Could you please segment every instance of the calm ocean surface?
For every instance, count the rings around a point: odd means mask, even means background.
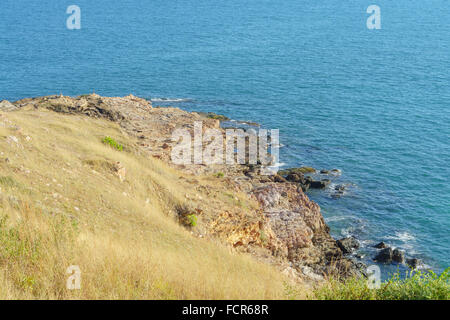
[[[281,150],[280,161],[289,166],[309,165],[319,169],[341,168],[342,175],[333,179],[333,184],[349,183],[348,191],[341,199],[332,199],[330,190],[309,192],[309,196],[319,203],[335,237],[353,235],[360,239],[367,258],[374,256],[372,245],[382,240],[406,250],[407,255],[421,258],[437,272],[450,265],[450,10],[448,0],[353,1],[309,1],[287,0],[170,1],[42,0],[38,1],[0,0],[0,99],[16,100],[25,97],[55,94],[75,95],[93,92],[114,96],[133,94],[154,99],[154,105],[175,105],[188,110],[211,111],[225,114],[234,119],[255,121],[268,128],[280,129]],[[381,6],[382,30],[366,29],[367,7],[372,4]],[[81,8],[81,30],[66,29],[66,8],[73,3]],[[183,99],[179,101],[159,103],[158,98]],[[385,275],[398,267],[382,267]]]

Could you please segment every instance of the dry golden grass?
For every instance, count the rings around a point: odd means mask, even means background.
[[[190,192],[188,183],[183,183],[179,178],[181,174],[156,159],[149,159],[132,151],[133,142],[115,123],[78,116],[63,115],[45,111],[20,111],[5,114],[0,120],[0,297],[4,299],[279,299],[290,298],[286,292],[286,279],[274,268],[257,262],[248,256],[232,252],[220,243],[195,237],[173,219],[176,205],[186,202],[185,194]],[[71,265],[78,265],[82,271],[81,290],[66,290],[66,281],[69,276],[65,270]],[[112,169],[112,164],[121,161],[127,171],[126,180],[122,183]],[[101,143],[105,136],[112,137],[125,146],[125,150],[121,152]],[[15,135],[19,140],[19,145],[7,138]],[[214,183],[214,179],[204,179],[202,183]],[[2,127],[5,117],[11,122]],[[10,128],[12,124],[17,125],[21,130]],[[26,136],[32,137],[28,142]]]

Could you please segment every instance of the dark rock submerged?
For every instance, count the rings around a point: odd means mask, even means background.
[[[344,254],[348,254],[359,248],[359,242],[353,237],[347,237],[349,238],[345,238],[338,240],[337,239],[337,244]]]

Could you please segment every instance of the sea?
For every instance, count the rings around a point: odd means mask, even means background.
[[[192,111],[213,112],[226,115],[237,122],[258,122],[263,128],[280,130],[280,160],[282,168],[308,166],[318,169],[340,169],[340,175],[318,175],[333,180],[328,189],[308,191],[308,196],[319,204],[335,239],[354,235],[360,242],[362,260],[370,265],[377,250],[372,246],[381,241],[406,251],[406,256],[423,259],[424,267],[441,273],[450,263],[450,9],[447,0],[356,0],[339,1],[257,0],[232,0],[222,1],[200,0],[124,0],[118,1],[58,0],[0,0],[0,99],[15,100],[27,97],[60,94],[75,96],[94,92],[106,96],[120,96],[132,94],[152,100],[154,105],[173,106]],[[405,265],[380,265],[384,279],[397,270],[406,271]],[[346,192],[340,197],[334,197],[336,185],[346,185]],[[378,10],[367,10],[374,4]]]

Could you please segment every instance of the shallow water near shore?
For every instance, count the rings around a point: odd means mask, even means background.
[[[160,1],[138,2],[127,0],[118,2],[81,0],[76,3],[82,10],[82,30],[70,31],[65,28],[67,1],[23,1],[3,0],[0,4],[0,99],[15,100],[26,97],[53,94],[77,95],[92,92],[113,96],[133,94],[154,100],[154,105],[173,105],[192,111],[212,111],[239,120],[257,122],[270,129],[280,129],[280,159],[287,167],[307,165],[320,169],[341,169],[341,176],[329,176],[334,185],[349,184],[345,195],[337,199],[332,197],[333,190],[311,191],[307,194],[320,205],[335,238],[353,235],[361,241],[366,262],[370,263],[375,251],[372,246],[380,241],[405,250],[407,255],[423,259],[428,266],[439,272],[450,265],[450,186],[448,182],[450,158],[450,74],[450,11],[445,0],[430,0],[424,8],[423,1],[376,1],[382,11],[382,30],[366,29],[366,8],[373,3],[350,0],[302,3],[292,0],[280,2],[231,0],[220,4],[209,1],[177,2]],[[393,266],[381,266],[384,276],[398,268]]]

